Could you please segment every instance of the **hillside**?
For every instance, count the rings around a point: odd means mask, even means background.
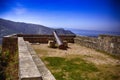
[[[62,34],[66,35],[69,34],[73,34],[74,36],[74,33],[68,30],[65,30],[61,28],[59,29],[55,29],[44,26],[43,25],[33,24],[20,22],[16,22],[8,20],[2,19],[0,17],[0,42],[1,44],[2,37],[8,35],[17,33],[30,34],[52,34],[52,31],[55,30],[59,33],[57,34]]]

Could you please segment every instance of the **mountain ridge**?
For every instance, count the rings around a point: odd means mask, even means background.
[[[59,35],[60,34],[61,36],[61,34],[64,35],[76,35],[74,33],[69,30],[65,30],[62,28],[60,28],[56,29],[47,27],[42,25],[29,23],[20,22],[16,22],[9,20],[7,20],[0,18],[0,42],[1,44],[2,37],[7,35],[14,34],[22,33],[23,34],[40,34],[44,35],[44,34],[48,35],[52,34],[52,33],[55,29]]]

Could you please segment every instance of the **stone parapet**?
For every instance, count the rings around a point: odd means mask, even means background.
[[[95,49],[97,47],[97,43],[98,39],[96,38],[89,37],[81,36],[76,36],[78,37],[74,38],[74,42],[83,46]]]
[[[7,52],[10,52],[8,53],[15,55],[13,54],[17,53],[18,48],[18,44],[17,40],[18,38],[14,36],[13,38],[13,35],[8,35],[10,36],[4,36],[2,42],[2,52],[3,54]]]
[[[25,42],[22,37],[18,37],[18,46],[19,60],[19,80],[42,80],[42,77],[35,63],[34,62],[30,53]]]
[[[118,55],[120,55],[120,36],[106,35],[101,35],[97,38],[90,37],[80,36],[76,36],[78,37],[74,38],[74,42],[83,46],[91,48],[102,51],[113,54]]]
[[[25,41],[29,41],[31,43],[48,43],[49,40],[55,40],[55,39],[53,35],[43,35],[35,34],[37,35],[33,34],[35,35],[29,34],[17,34],[18,37],[23,37]],[[74,41],[75,35],[59,35],[60,38],[64,41],[65,40],[70,43],[74,43]]]
[[[26,46],[27,45],[30,52],[35,63],[38,69],[42,76],[42,79],[45,80],[56,80],[54,77],[45,65],[40,58],[41,57],[38,57],[36,53],[32,47],[31,46],[29,42],[26,42]]]

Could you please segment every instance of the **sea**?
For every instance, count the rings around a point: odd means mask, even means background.
[[[102,34],[109,35],[116,35],[120,36],[120,32],[108,31],[104,31],[90,30],[86,30],[72,29],[68,29],[77,35],[84,36],[94,37],[98,37],[100,35],[104,35]]]

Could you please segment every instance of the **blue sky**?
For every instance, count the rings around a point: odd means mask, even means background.
[[[73,28],[77,29],[94,30],[100,30],[115,31],[120,32],[120,0],[0,0],[0,6],[1,4],[0,11],[0,18],[8,19],[11,20],[19,22],[23,22],[39,24],[44,25],[49,27],[60,28]]]

